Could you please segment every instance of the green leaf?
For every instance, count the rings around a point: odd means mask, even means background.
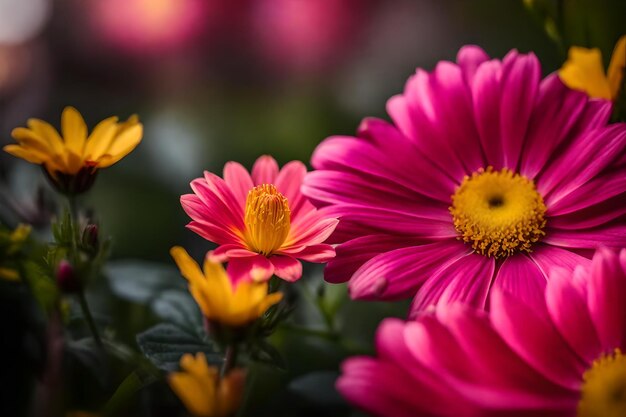
[[[146,304],[156,297],[162,292],[169,289],[185,289],[185,282],[176,269],[169,265],[151,262],[135,261],[118,261],[116,262],[110,262],[105,269],[105,274],[108,278],[113,292],[120,298],[137,303]]]
[[[29,286],[35,299],[43,311],[48,312],[52,310],[56,305],[59,297],[59,293],[56,284],[45,268],[33,261],[26,261],[22,264],[23,270],[23,275]]]
[[[158,380],[155,376],[150,374],[144,376],[138,371],[132,371],[122,382],[118,387],[112,396],[103,408],[102,415],[107,416],[112,416],[117,415],[118,410],[125,405],[128,401],[132,399],[138,391]]]
[[[172,371],[177,370],[180,359],[183,354],[188,353],[205,352],[208,362],[215,365],[220,365],[223,361],[222,355],[216,353],[214,344],[209,341],[203,340],[198,337],[172,324],[166,323],[162,323],[157,325],[138,335],[137,336],[137,342],[144,355],[158,368],[167,371]]]
[[[151,306],[154,313],[162,319],[194,334],[200,335],[204,335],[203,317],[195,301],[189,293],[178,290],[165,290],[157,298],[152,301]]]

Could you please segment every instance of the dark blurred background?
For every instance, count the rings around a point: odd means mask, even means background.
[[[541,23],[526,9],[523,1],[349,0],[0,0],[0,144],[11,143],[10,131],[32,117],[40,117],[58,126],[62,108],[70,104],[80,109],[90,126],[111,115],[126,117],[137,112],[145,125],[144,141],[135,152],[114,167],[102,173],[87,203],[96,208],[101,223],[114,238],[113,256],[166,260],[169,247],[174,244],[195,245],[197,255],[208,247],[183,228],[187,220],[178,203],[179,194],[188,192],[188,182],[208,170],[220,172],[226,160],[237,160],[249,167],[257,156],[271,153],[282,164],[295,158],[307,162],[315,145],[331,134],[352,134],[364,116],[385,116],[385,99],[402,90],[403,84],[416,67],[432,68],[437,60],[452,59],[460,47],[471,42],[480,45],[497,58],[513,48],[537,53],[547,74],[562,64],[563,54],[544,32]],[[614,12],[625,8],[616,1],[577,1],[584,6],[589,26],[601,22],[582,39],[609,52],[623,25],[624,14]],[[3,154],[0,158],[0,172],[23,210],[29,211],[28,197],[36,183],[43,181],[36,168]]]

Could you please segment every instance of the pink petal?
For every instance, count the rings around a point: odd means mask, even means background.
[[[550,207],[552,203],[557,201],[592,179],[611,164],[626,148],[626,126],[619,124],[614,124],[604,128],[600,128],[581,135],[568,147],[564,150],[539,178],[537,182],[537,188],[544,197],[547,206]]]
[[[197,221],[192,221],[186,225],[186,228],[196,233],[207,240],[219,244],[237,244],[241,242],[241,238],[228,229],[215,225]]]
[[[587,304],[586,292],[578,286],[573,283],[573,272],[565,269],[556,269],[551,273],[546,293],[546,304],[552,321],[562,336],[578,355],[590,364],[597,358],[602,350]]]
[[[301,161],[291,161],[284,166],[280,171],[275,181],[276,188],[287,198],[291,214],[292,220],[297,218],[301,212],[306,213],[315,210],[313,206],[302,194],[300,190],[302,183],[307,172],[306,166]]]
[[[244,208],[248,193],[254,186],[249,173],[241,164],[232,161],[225,164],[223,175],[224,180],[232,192],[240,206]]]
[[[555,229],[547,229],[543,242],[551,245],[569,248],[577,248],[594,249],[602,245],[617,248],[626,247],[626,225],[616,223],[604,226],[590,229],[573,230]]]
[[[579,390],[583,373],[586,369],[586,365],[570,348],[558,332],[544,310],[537,310],[527,305],[517,297],[502,290],[494,289],[491,294],[491,321],[498,332],[513,350],[532,367],[551,381],[568,389]]]
[[[478,254],[466,252],[464,256],[454,259],[441,268],[427,280],[417,293],[411,307],[410,317],[415,317],[429,306],[450,304],[457,301],[461,301],[476,308],[484,308],[491,283],[494,275],[495,263],[493,258],[489,258]]]
[[[326,281],[333,283],[340,283],[348,281],[352,276],[363,264],[377,255],[403,247],[414,246],[425,243],[410,237],[403,237],[388,235],[370,235],[357,238],[340,245],[336,248],[337,256],[326,265],[324,272],[324,277]]]
[[[580,187],[574,189],[568,194],[557,200],[552,200],[547,212],[551,216],[557,216],[572,213],[600,203],[616,196],[626,193],[626,181],[623,180],[626,174],[623,169],[618,169],[595,177]]]
[[[238,206],[234,196],[227,187],[221,178],[213,176],[210,183],[204,179],[197,179],[192,181],[190,185],[195,194],[199,197],[206,207],[209,217],[193,220],[201,220],[207,222],[221,222],[243,231],[244,226],[243,219],[243,207]],[[219,191],[214,185],[219,182],[221,182]],[[213,175],[207,172],[206,174]]]
[[[290,282],[294,282],[302,277],[302,264],[296,259],[290,256],[275,255],[269,259],[274,267],[274,274],[280,278],[286,281]]]
[[[300,223],[291,224],[291,230],[288,237],[280,250],[288,249],[291,247],[306,246],[323,243],[334,231],[339,221],[335,218],[323,218],[316,212],[311,212],[306,218],[302,219]]]
[[[505,259],[498,272],[494,284],[494,288],[502,289],[518,297],[531,306],[537,306],[537,308],[545,308],[545,296],[546,276],[538,266],[527,256],[523,254],[516,254]]]
[[[540,85],[536,104],[533,110],[529,124],[527,138],[524,146],[521,164],[520,173],[529,178],[533,178],[543,169],[547,162],[554,154],[555,149],[562,143],[578,134],[576,127],[578,119],[583,112],[587,103],[587,94],[570,89],[563,84],[557,74],[552,74],[544,79]]]
[[[263,155],[257,159],[253,166],[251,177],[255,185],[270,184],[274,184],[279,172],[279,168],[277,163],[275,159],[268,155]]]
[[[256,256],[257,254],[247,249],[241,242],[237,244],[224,244],[213,250],[208,253],[209,259],[214,262],[227,262],[230,258],[247,257]]]
[[[419,287],[434,274],[461,257],[467,254],[468,250],[464,245],[454,240],[443,242],[397,249],[376,256],[365,263],[356,271],[349,284],[350,295],[354,299],[400,299],[412,296]]]
[[[324,244],[317,244],[304,247],[303,249],[297,248],[293,251],[289,250],[284,250],[279,252],[279,254],[283,254],[292,256],[292,257],[310,262],[319,263],[324,263],[329,261],[335,257],[335,250],[332,245]]]
[[[626,284],[626,250],[622,249],[619,254],[604,248],[598,250],[594,256],[587,288],[589,312],[598,334],[599,338],[606,353],[610,353],[616,348],[626,348],[626,310],[625,306]]]
[[[554,246],[543,244],[538,244],[534,247],[534,251],[529,255],[540,269],[545,277],[549,277],[554,269],[564,269],[573,275],[574,269],[580,265],[587,267],[591,264],[589,259],[569,250]]]
[[[478,68],[481,64],[489,60],[489,57],[483,49],[474,45],[466,45],[461,48],[457,54],[457,58],[456,61],[463,71],[464,79],[470,85]]]
[[[534,54],[520,55],[515,51],[511,51],[503,60],[502,70],[500,112],[501,140],[503,145],[504,165],[513,170],[517,169],[523,144],[525,139],[531,113],[535,105],[535,100],[541,75],[541,70],[539,62]]]
[[[550,216],[549,220],[550,228],[557,229],[576,230],[600,227],[609,224],[613,221],[623,217],[626,212],[626,194],[606,200],[593,206],[578,210],[575,212],[557,216]]]
[[[481,65],[478,69],[471,85],[474,111],[477,128],[482,146],[485,153],[488,164],[498,170],[502,168],[504,164],[500,126],[501,122],[500,119],[501,87],[500,82],[502,70],[502,65],[500,61],[496,60],[492,60]]]
[[[232,258],[228,264],[227,269],[229,275],[235,284],[241,281],[266,281],[270,279],[274,272],[274,266],[263,254],[250,257],[242,258]]]

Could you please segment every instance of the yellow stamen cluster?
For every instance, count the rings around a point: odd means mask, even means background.
[[[233,416],[240,406],[245,380],[244,370],[238,369],[233,369],[220,378],[218,368],[209,365],[203,352],[195,355],[187,354],[183,355],[180,361],[181,372],[171,373],[168,378],[169,385],[192,415],[196,417],[224,417]]]
[[[545,235],[544,228],[546,224],[545,216],[546,208],[542,198],[532,181],[506,168],[496,172],[491,166],[486,169],[482,169],[465,178],[452,197],[452,204],[450,209],[455,227],[463,241],[471,244],[475,251],[483,255],[498,258],[508,256],[520,251],[530,252],[532,245]]]
[[[268,286],[266,282],[261,283],[253,282],[241,282],[235,287],[221,264],[211,262],[206,258],[202,271],[199,266],[182,247],[173,247],[170,252],[184,277],[188,280],[190,292],[208,321],[228,326],[237,327],[244,326],[254,321],[260,317],[272,306],[278,303],[282,298],[282,293],[276,293],[268,294]]]
[[[265,184],[254,187],[248,194],[245,209],[245,223],[246,227],[245,236],[245,240],[250,250],[265,255],[269,255],[279,249],[288,237],[290,229],[290,211],[287,199],[279,192],[274,185],[268,184]]]
[[[581,399],[578,406],[577,417],[621,417],[626,416],[626,356],[617,348],[613,354],[605,355],[594,361],[592,367],[585,372],[583,376],[583,383],[581,391]]]

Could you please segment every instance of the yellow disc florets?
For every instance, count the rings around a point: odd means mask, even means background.
[[[271,184],[264,184],[255,187],[248,193],[245,210],[245,224],[246,226],[245,237],[246,242],[250,250],[260,253],[264,255],[268,255],[279,249],[286,239],[290,230],[290,211],[287,199]]]
[[[609,355],[605,355],[594,361],[592,367],[587,370],[584,374],[581,392],[581,398],[578,407],[577,417],[619,417],[626,416],[626,356],[617,348],[614,353]]]
[[[462,240],[471,244],[475,251],[486,256],[498,258],[508,256],[519,251],[530,252],[532,245],[545,235],[544,228],[546,223],[545,216],[546,208],[542,198],[532,181],[505,168],[496,172],[491,166],[486,169],[482,169],[465,178],[452,197],[452,204],[450,208],[456,230],[458,231]]]

